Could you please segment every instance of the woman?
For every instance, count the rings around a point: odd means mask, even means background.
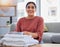
[[[34,16],[34,14],[36,10],[36,4],[33,2],[28,2],[26,5],[26,9],[28,16],[26,17],[24,17],[20,19],[19,20],[17,24],[16,31],[19,32],[23,32],[24,35],[30,35],[35,39],[36,39],[40,42],[42,39],[43,30],[44,24],[42,17]]]

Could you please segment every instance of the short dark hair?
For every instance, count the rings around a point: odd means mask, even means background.
[[[36,4],[33,2],[28,2],[26,5],[26,9],[28,5],[32,3],[35,7],[36,9]]]

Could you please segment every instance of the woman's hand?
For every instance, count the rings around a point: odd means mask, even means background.
[[[31,33],[32,32],[24,31],[24,33],[22,34],[26,35],[30,35]]]
[[[30,35],[34,38],[38,38],[38,34],[37,33],[33,33],[26,31],[25,30],[23,34],[26,35]]]

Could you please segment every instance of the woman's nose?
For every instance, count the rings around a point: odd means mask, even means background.
[[[30,6],[29,10],[33,10]]]

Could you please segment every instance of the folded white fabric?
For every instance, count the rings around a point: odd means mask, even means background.
[[[25,46],[37,44],[40,43],[38,41],[34,39],[30,36],[26,35],[22,35],[18,33],[19,34],[15,33],[8,33],[10,34],[7,34],[4,36],[5,37],[1,39],[1,40],[4,45],[17,46]]]

